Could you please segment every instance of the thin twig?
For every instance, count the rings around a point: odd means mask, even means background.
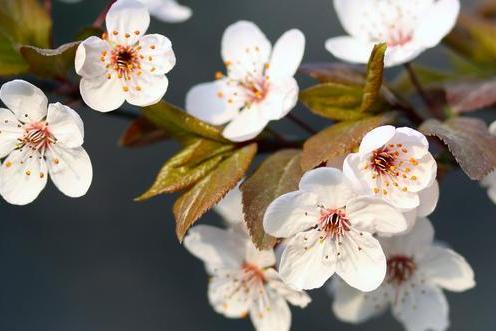
[[[110,0],[109,2],[104,9],[100,12],[95,20],[92,25],[93,27],[100,28],[103,24],[105,22],[106,16],[110,8],[116,0]]]
[[[129,120],[134,120],[141,116],[140,115],[139,113],[133,110],[129,109],[120,108],[116,110],[107,113],[105,114],[117,117],[118,117]]]
[[[422,99],[426,105],[430,110],[434,110],[436,106],[435,104],[430,97],[426,92],[423,87],[414,70],[410,63],[407,63],[404,65],[407,71],[411,81],[414,86]]]
[[[294,115],[290,113],[287,115],[288,119],[289,119],[301,128],[309,133],[313,135],[317,133],[317,131],[315,130],[305,122]]]

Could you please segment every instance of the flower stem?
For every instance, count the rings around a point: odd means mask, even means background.
[[[317,133],[317,131],[315,130],[309,125],[305,122],[294,115],[290,113],[288,113],[287,118],[289,119],[298,126],[309,133],[313,135]]]
[[[415,88],[427,107],[432,111],[435,109],[436,105],[427,93],[423,87],[414,70],[410,63],[407,63],[404,65],[406,69],[411,81]]]
[[[95,20],[92,25],[94,27],[98,28],[102,26],[105,21],[106,17],[107,14],[110,8],[116,0],[110,0],[109,2],[104,9],[100,12]]]

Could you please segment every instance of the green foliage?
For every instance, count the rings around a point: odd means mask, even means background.
[[[248,178],[241,186],[243,206],[243,210],[245,217],[245,221],[252,239],[257,248],[262,249],[272,248],[276,243],[276,238],[265,233],[263,226],[263,219],[266,209],[273,200],[286,193],[296,190],[299,182],[303,174],[300,164],[301,150],[288,149],[277,152],[268,157],[260,166],[251,177]]]
[[[20,52],[29,66],[29,71],[41,77],[49,78],[54,77],[64,77],[69,70],[73,68],[76,50],[79,42],[70,42],[72,43],[65,44],[55,49],[43,49],[32,46],[20,46]]]

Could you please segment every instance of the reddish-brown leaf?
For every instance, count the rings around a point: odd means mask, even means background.
[[[140,117],[132,122],[121,137],[119,143],[121,146],[128,147],[139,147],[144,146],[158,142],[169,138],[169,136],[164,130],[160,129],[152,123],[147,119],[143,117]]]

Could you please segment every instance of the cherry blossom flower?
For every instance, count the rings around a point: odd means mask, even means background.
[[[393,66],[409,62],[426,50],[439,44],[444,37],[451,31],[455,24],[460,10],[460,0],[414,0],[410,1],[400,0],[334,0],[334,5],[339,19],[345,30],[350,35],[332,38],[326,41],[325,47],[336,57],[352,63],[367,63],[374,45],[378,43],[386,42],[388,46],[385,58],[385,66]]]
[[[191,8],[184,6],[180,4],[175,0],[139,0],[147,6],[151,15],[160,20],[167,23],[178,23],[183,22],[187,20],[192,16],[192,12]]]
[[[406,229],[406,221],[400,212],[381,199],[368,196],[357,196],[348,180],[341,171],[333,168],[319,168],[308,172],[302,178],[299,184],[299,190],[281,196],[270,204],[264,216],[263,225],[266,232],[278,238],[288,238],[279,267],[280,276],[288,285],[296,289],[306,289],[319,288],[335,273],[345,280],[350,285],[363,291],[375,290],[383,281],[386,271],[386,259],[380,244],[373,234],[377,232],[392,233],[400,233]]]
[[[388,257],[386,278],[384,282],[377,290],[367,293],[360,292],[339,281],[334,281],[329,289],[334,296],[333,310],[337,317],[345,322],[360,323],[384,312],[390,306],[394,315],[401,322],[407,331],[425,331],[429,330],[440,331],[446,330],[449,325],[448,303],[441,289],[457,292],[465,291],[475,286],[473,271],[464,258],[452,250],[433,243],[434,231],[429,220],[420,219],[410,233],[381,241]]]
[[[215,212],[219,214],[228,225],[241,224],[245,225],[243,221],[244,219],[242,201],[242,194],[239,187],[239,183],[235,188],[230,191],[214,208]]]
[[[417,131],[406,127],[398,128],[391,126],[381,126],[370,131],[363,139],[360,145],[358,153],[349,154],[345,160],[343,168],[344,173],[351,181],[356,189],[365,194],[373,194],[387,201],[396,207],[406,210],[410,210],[418,207],[420,203],[419,192],[431,186],[436,178],[437,166],[436,161],[429,152],[429,145],[426,137]]]
[[[266,37],[255,24],[245,21],[240,21],[228,27],[223,35],[221,49],[222,57],[227,69],[227,74],[217,73],[217,80],[213,82],[203,83],[193,87],[188,93],[186,99],[186,110],[195,117],[214,125],[222,125],[227,124],[223,132],[224,137],[233,141],[245,141],[254,138],[265,128],[269,121],[282,119],[297,103],[299,88],[296,81],[293,77],[302,59],[305,45],[305,38],[301,31],[295,29],[285,32],[272,48]]]
[[[19,205],[24,205],[34,201],[47,183],[48,174],[59,190],[69,197],[79,197],[84,195],[88,190],[92,180],[92,166],[88,155],[82,147],[84,136],[84,130],[82,121],[78,114],[70,108],[59,103],[48,104],[47,98],[41,90],[33,85],[23,80],[13,80],[3,85],[0,90],[0,98],[8,109],[0,108],[0,159],[5,159],[0,170],[0,193],[7,202]]]
[[[170,40],[162,35],[158,34],[144,35],[149,25],[150,19],[146,6],[139,1],[131,0],[118,0],[112,6],[106,16],[107,33],[101,39],[95,36],[90,37],[82,42],[78,47],[75,60],[76,72],[81,76],[80,87],[81,96],[86,104],[97,111],[106,112],[117,109],[126,101],[130,104],[143,107],[157,103],[164,95],[168,86],[168,80],[165,75],[174,67],[176,61]]]
[[[257,250],[245,232],[237,228],[225,230],[206,225],[199,225],[190,230],[184,241],[185,248],[205,263],[207,271],[211,276],[208,291],[208,298],[215,311],[229,318],[241,318],[249,315],[257,331],[289,331],[291,323],[291,313],[287,302],[303,308],[310,302],[309,296],[304,292],[288,288],[281,280],[273,267],[275,263],[275,256],[272,250],[261,251]]]
[[[496,171],[493,171],[482,180],[481,183],[482,186],[487,188],[487,192],[490,199],[496,204]],[[496,135],[496,121],[491,124],[489,128],[489,132],[494,135]]]

